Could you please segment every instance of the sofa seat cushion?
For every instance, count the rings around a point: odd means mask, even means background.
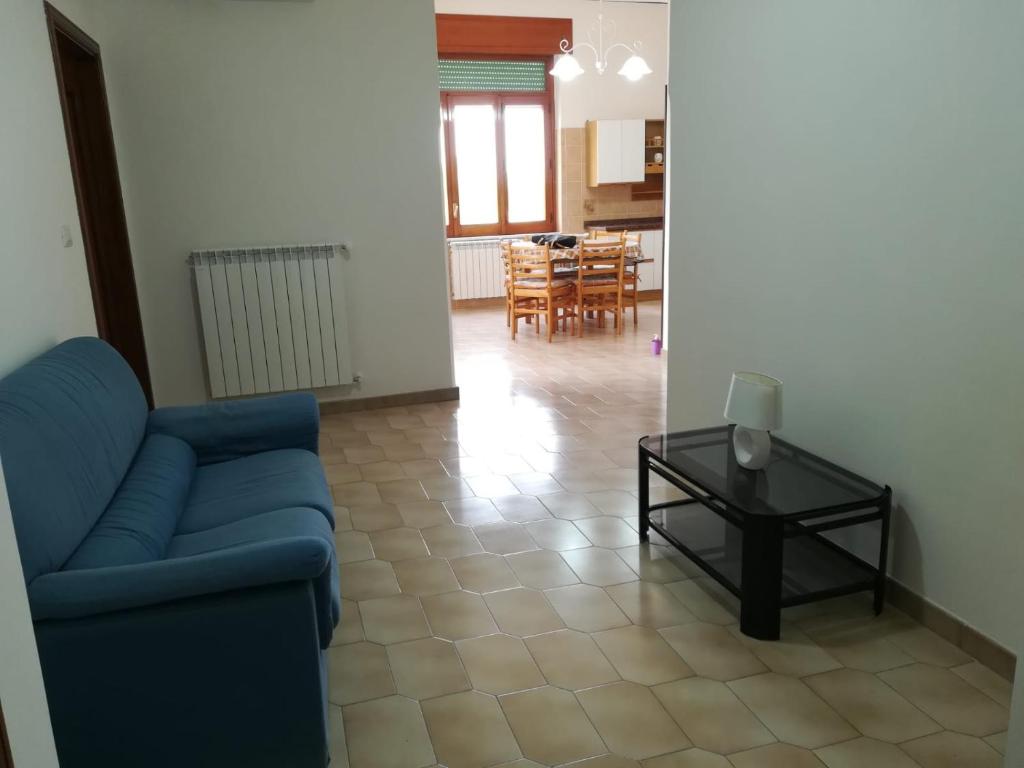
[[[298,507],[282,509],[261,513],[214,528],[193,533],[176,535],[170,541],[166,555],[167,559],[185,558],[248,545],[296,538],[313,537],[322,539],[334,550],[333,528],[320,509]],[[327,647],[334,627],[340,618],[340,584],[336,556],[332,556],[329,568],[314,582],[322,647]]]
[[[120,487],[104,513],[64,566],[64,570],[72,570],[137,564],[163,559],[186,503],[196,467],[196,455],[192,448],[182,440],[164,435],[152,435],[146,438]]]
[[[271,451],[197,468],[185,510],[178,524],[177,534],[186,534],[211,529],[271,511],[294,507],[305,507],[319,510],[333,529],[333,502],[319,458],[309,451],[298,449],[285,449]]]

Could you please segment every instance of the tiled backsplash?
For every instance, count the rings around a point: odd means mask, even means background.
[[[586,185],[585,150],[585,128],[562,128],[560,132],[561,152],[561,213],[559,229],[564,232],[578,232],[583,230],[583,221],[593,219],[627,217],[650,217],[663,215],[663,200],[631,201],[631,185],[625,184],[591,188]]]

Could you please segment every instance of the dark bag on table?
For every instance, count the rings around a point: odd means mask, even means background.
[[[545,235],[535,235],[531,237],[531,241],[535,244],[542,245],[548,245],[552,250],[565,249],[571,249],[575,247],[577,243],[577,238],[571,235],[551,234]]]

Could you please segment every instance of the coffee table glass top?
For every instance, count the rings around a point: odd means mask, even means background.
[[[885,489],[773,436],[771,460],[763,470],[751,471],[738,466],[732,447],[732,427],[723,426],[712,428],[642,438],[640,444],[657,460],[708,494],[743,514],[783,516],[800,516],[817,510],[854,505],[870,506],[884,496]]]

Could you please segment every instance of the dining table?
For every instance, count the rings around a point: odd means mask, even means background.
[[[550,259],[555,268],[573,266],[577,264],[579,253],[579,242],[585,240],[590,243],[602,243],[615,244],[619,241],[614,238],[590,238],[584,234],[574,234],[569,235],[577,238],[577,245],[566,248],[560,248],[550,247]],[[653,263],[654,259],[644,256],[640,243],[627,237],[625,252],[625,266],[636,268],[636,264]],[[529,240],[518,240],[511,243],[512,247],[528,247],[536,244]]]

